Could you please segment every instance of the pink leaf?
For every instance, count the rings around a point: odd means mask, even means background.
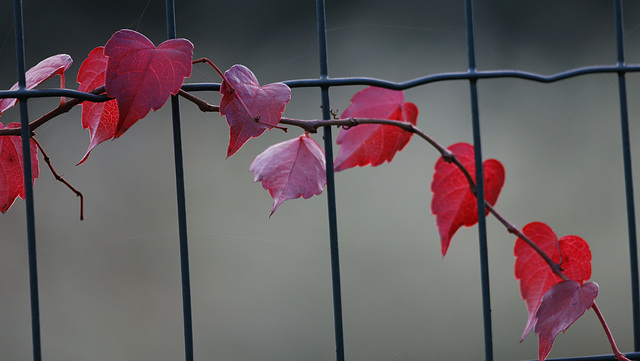
[[[220,103],[220,114],[225,115],[230,128],[230,138],[227,153],[227,157],[231,156],[245,144],[250,138],[259,136],[267,129],[273,128],[280,120],[286,105],[290,100],[291,94],[290,88],[283,83],[274,83],[260,87],[257,78],[249,69],[242,65],[235,65],[225,72],[225,80],[222,84],[220,92],[223,96]],[[258,122],[251,117],[258,117]]]
[[[0,212],[5,213],[12,205],[18,196],[25,199],[24,174],[22,144],[21,136],[0,136]],[[34,141],[30,139],[30,144],[32,176],[32,182],[39,176],[39,167],[37,153],[37,147]],[[11,123],[4,127],[0,122],[0,129],[16,129],[20,128],[20,123]]]
[[[458,167],[439,158],[436,164],[431,189],[434,194],[432,199],[431,210],[435,216],[441,240],[441,250],[443,258],[449,247],[452,237],[461,226],[469,227],[475,225],[478,221],[477,203],[475,195],[471,193],[469,184],[465,176]],[[504,182],[505,174],[502,164],[498,160],[490,159],[483,162],[485,190],[485,198],[491,206],[496,203]],[[464,143],[457,143],[448,148],[468,171],[475,183],[475,173],[474,150],[472,145]]]
[[[171,94],[177,94],[184,81],[191,74],[192,62],[193,44],[185,39],[174,39],[165,41],[156,48],[150,40],[140,33],[125,29],[115,33],[105,45],[104,54],[108,57],[105,86],[108,95],[116,98],[119,112],[119,117],[116,129],[115,138],[119,137],[136,122],[147,115],[151,109],[156,110],[162,107]]]
[[[336,172],[357,166],[377,166],[385,162],[390,162],[397,152],[401,151],[410,140],[413,134],[391,125],[367,124],[363,124],[347,129],[341,129],[336,141],[340,146],[334,167]],[[395,120],[411,123],[415,125],[417,121],[418,109],[413,103],[404,103],[404,92],[374,87],[369,87],[352,96],[351,105],[342,113],[341,118],[369,118]]]
[[[262,181],[262,186],[268,190],[274,201],[271,212],[271,216],[283,201],[302,197],[307,199],[314,195],[320,195],[326,184],[326,167],[323,149],[308,135],[303,135],[298,138],[276,144],[271,146],[255,158],[249,169],[254,173],[254,182]]]
[[[536,313],[536,320],[535,332],[539,338],[539,361],[545,360],[551,349],[555,338],[560,332],[564,332],[568,328],[591,307],[598,293],[598,284],[591,282],[581,284],[573,279],[556,284],[542,297],[542,301]]]
[[[97,103],[86,101],[82,103],[82,125],[84,129],[90,129],[90,144],[83,158],[78,164],[82,164],[88,157],[92,149],[101,143],[114,137],[119,116],[116,99],[113,99],[106,102]],[[104,47],[99,47],[91,51],[91,52],[80,68],[78,75],[79,91],[88,92],[105,84],[105,76],[108,58],[104,54]]]
[[[64,71],[68,69],[72,63],[72,58],[66,54],[58,54],[45,59],[27,71],[25,75],[26,77],[26,89],[32,89],[48,79],[56,75],[60,75],[61,79],[61,88],[64,88]],[[17,99],[13,98],[4,98],[0,100],[0,115],[8,109],[16,105]],[[18,82],[12,86],[10,90],[19,90]]]

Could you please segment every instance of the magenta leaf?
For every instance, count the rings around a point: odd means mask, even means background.
[[[87,101],[82,103],[82,128],[90,130],[90,144],[83,158],[78,164],[82,164],[88,157],[92,149],[101,143],[114,137],[119,116],[116,99],[113,99],[106,102],[100,102],[96,103]],[[105,76],[108,58],[104,54],[104,47],[98,47],[93,50],[82,64],[79,70],[78,76],[79,90],[84,92],[88,92],[105,84]]]
[[[564,332],[568,328],[591,307],[598,293],[598,285],[592,282],[588,282],[581,285],[578,281],[570,280],[555,284],[543,297],[540,305],[536,314],[536,320],[535,332],[539,338],[539,361],[545,360],[551,349],[555,338],[560,332]]]
[[[68,69],[72,63],[72,58],[66,54],[58,54],[45,59],[27,71],[25,75],[26,79],[26,89],[32,89],[48,79],[56,75],[60,75],[61,79],[61,88],[64,88],[64,71]],[[16,105],[17,99],[13,98],[4,98],[0,100],[0,115],[8,109]],[[18,82],[9,89],[12,90],[19,90]]]
[[[156,110],[162,107],[171,94],[177,94],[185,79],[190,76],[192,67],[193,44],[185,39],[173,39],[165,41],[156,48],[150,40],[140,33],[125,29],[115,33],[105,45],[104,53],[108,58],[105,83],[107,95],[117,98],[119,117],[116,129],[115,138],[119,137],[130,127],[148,114],[151,109]]]
[[[230,129],[230,138],[227,153],[228,158],[241,148],[250,138],[260,136],[266,129],[270,129],[278,124],[286,105],[291,99],[291,89],[285,83],[274,83],[260,87],[257,78],[249,69],[242,65],[235,65],[224,73],[224,79],[220,91],[223,96],[220,103],[220,115],[225,115]]]
[[[317,142],[307,135],[303,135],[298,138],[272,145],[254,159],[249,169],[254,173],[254,182],[261,181],[263,188],[268,190],[274,201],[271,212],[271,216],[283,201],[301,197],[307,199],[314,195],[320,195],[326,184],[326,168],[324,152]]]

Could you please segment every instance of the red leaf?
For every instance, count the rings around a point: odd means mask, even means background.
[[[242,65],[235,65],[225,72],[224,80],[219,91],[223,95],[220,104],[220,114],[225,115],[230,128],[230,136],[227,157],[231,156],[245,144],[250,138],[259,136],[267,129],[273,128],[280,120],[286,105],[290,100],[291,94],[290,88],[285,83],[274,83],[260,87],[257,78],[249,69]],[[259,122],[251,117],[259,117]]]
[[[591,282],[581,284],[573,280],[569,280],[554,285],[542,298],[540,306],[536,314],[537,323],[536,321],[535,332],[539,338],[539,361],[545,360],[551,349],[555,338],[560,332],[564,332],[568,328],[591,307],[598,293],[598,284]]]
[[[334,165],[334,170],[339,171],[358,166],[377,166],[386,161],[390,162],[397,152],[401,151],[409,141],[413,134],[391,125],[367,124],[362,124],[348,129],[341,129],[336,141],[340,146]],[[404,95],[402,91],[398,91],[374,87],[369,87],[352,96],[351,105],[342,113],[341,118],[355,117],[360,118],[370,118],[394,120],[416,124],[418,113],[417,107],[412,103],[404,103]]]
[[[18,196],[25,198],[23,159],[22,146],[22,141],[20,136],[0,136],[0,212],[5,213],[12,205]],[[34,141],[30,140],[31,159],[32,171],[32,182],[39,176],[39,169],[37,153],[37,147]],[[5,127],[0,122],[0,129],[15,129],[20,128],[20,123],[10,123]]]
[[[87,151],[82,159],[78,164],[83,163],[89,155],[92,149],[101,143],[114,137],[119,116],[116,99],[105,102],[97,103],[87,101],[82,103],[82,125],[84,129],[90,128],[90,144]],[[80,67],[78,75],[79,91],[88,92],[105,84],[105,76],[108,58],[104,54],[104,47],[98,47],[92,51]]]
[[[522,232],[556,263],[560,261],[558,248],[562,255],[562,265],[563,273],[570,279],[576,281],[581,284],[591,277],[591,254],[588,244],[581,238],[577,236],[566,236],[558,240],[552,229],[544,223],[538,222],[531,222],[523,228]],[[513,252],[516,257],[515,270],[515,278],[520,280],[520,291],[528,309],[528,319],[521,340],[525,338],[535,324],[535,315],[544,294],[554,285],[563,280],[553,273],[543,258],[521,239],[517,239]]]
[[[444,258],[454,234],[462,226],[470,227],[478,223],[477,203],[475,195],[471,193],[468,181],[460,169],[453,164],[447,163],[441,158],[436,162],[434,175],[430,190],[434,193],[431,205],[431,211],[436,217],[436,223],[440,233],[442,255]],[[505,173],[502,165],[498,160],[490,159],[483,162],[485,198],[488,203],[493,206],[496,202],[504,183]],[[475,183],[474,149],[472,145],[464,143],[457,143],[448,148],[468,171]]]
[[[193,44],[185,39],[174,39],[165,41],[156,48],[152,42],[143,35],[134,31],[125,29],[116,32],[106,44],[104,52],[108,59],[106,75],[106,91],[108,95],[116,98],[119,112],[119,117],[116,129],[115,138],[119,137],[136,122],[147,115],[151,109],[156,110],[163,106],[171,94],[177,94],[184,81],[191,73],[192,63]]]
[[[60,75],[61,79],[61,88],[64,88],[64,71],[68,69],[72,63],[72,58],[66,54],[58,54],[45,59],[27,71],[25,75],[26,79],[26,89],[32,89],[43,82],[55,75]],[[16,105],[17,99],[13,98],[4,98],[0,100],[0,115],[8,109]],[[18,82],[12,86],[10,90],[18,90]]]
[[[314,195],[320,195],[326,184],[326,168],[324,152],[314,140],[308,136],[304,135],[298,138],[272,145],[254,159],[249,169],[254,173],[254,182],[262,181],[262,186],[267,189],[274,200],[271,215],[275,212],[281,203],[287,200],[301,197],[307,199]]]

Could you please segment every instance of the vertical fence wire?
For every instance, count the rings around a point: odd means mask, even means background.
[[[634,351],[640,351],[640,301],[639,284],[637,243],[634,196],[632,170],[631,151],[627,99],[625,71],[621,69],[618,74],[619,101],[622,136],[623,156],[625,183],[629,247],[631,282],[633,326],[633,331]],[[614,6],[616,33],[617,61],[618,67],[623,67],[625,62],[623,16],[621,0],[615,0]]]
[[[473,129],[473,137],[475,157],[476,195],[477,200],[479,243],[481,275],[483,317],[485,356],[485,361],[493,361],[492,323],[491,316],[490,290],[488,260],[488,254],[485,211],[484,182],[481,147],[481,134],[479,113],[477,83],[477,79],[473,77],[469,78],[470,92],[471,110]],[[468,57],[468,71],[472,76],[476,71],[476,67],[473,12],[473,7],[472,0],[465,0],[466,26],[467,45]]]
[[[39,299],[35,223],[34,200],[32,174],[31,149],[28,111],[27,104],[28,97],[19,97],[23,166],[25,193],[29,272],[31,318],[32,336],[32,346],[33,360],[38,361],[42,360]],[[24,35],[22,1],[20,0],[14,0],[14,18],[16,53],[16,60],[19,90],[26,90],[26,76]]]
[[[337,231],[337,218],[335,186],[333,163],[333,154],[332,149],[333,145],[331,127],[325,126],[323,132],[326,166],[327,191],[328,213],[330,244],[333,301],[334,311],[334,330],[336,346],[336,361],[344,361],[344,347],[341,284],[339,258],[338,236]],[[328,79],[328,61],[327,46],[325,5],[324,0],[316,0],[317,30],[319,53],[320,79],[324,80]],[[320,87],[321,91],[322,111],[322,115],[325,120],[331,119],[331,114],[329,94],[329,87],[325,85]]]
[[[181,275],[182,296],[183,302],[183,325],[185,356],[185,361],[193,361],[194,357],[193,340],[193,335],[190,280],[190,275],[187,228],[186,205],[186,197],[184,177],[184,172],[180,114],[178,96],[172,95],[171,100],[174,152],[174,157],[176,181],[177,210],[178,214],[179,240]],[[166,0],[167,37],[170,39],[176,39],[175,5],[173,0]]]

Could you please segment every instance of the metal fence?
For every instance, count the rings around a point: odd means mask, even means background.
[[[483,200],[482,144],[477,83],[485,79],[514,78],[543,83],[551,83],[590,74],[608,73],[617,75],[625,181],[632,299],[632,310],[635,352],[627,354],[631,359],[640,359],[640,308],[635,213],[626,80],[627,73],[640,72],[640,65],[627,65],[625,61],[622,0],[612,0],[614,9],[617,58],[616,64],[571,69],[549,76],[522,71],[477,71],[476,66],[473,0],[465,0],[468,70],[464,72],[434,74],[400,83],[370,78],[329,78],[324,0],[317,0],[317,32],[319,48],[319,78],[286,81],[290,87],[311,87],[320,89],[324,119],[331,119],[329,93],[330,88],[351,85],[370,85],[399,90],[409,89],[431,83],[455,80],[468,81],[475,153],[478,199]],[[0,98],[15,97],[20,99],[19,107],[22,130],[26,195],[26,210],[31,308],[33,359],[37,361],[42,360],[36,240],[33,191],[31,181],[31,158],[29,154],[29,120],[27,99],[37,97],[73,97],[88,100],[94,100],[102,98],[70,90],[55,89],[41,90],[25,90],[25,70],[22,1],[14,0],[14,10],[18,81],[20,88],[16,91],[0,91]],[[178,98],[173,96],[171,100],[173,124],[177,204],[182,284],[185,360],[194,360],[189,258],[180,112]],[[333,142],[331,128],[323,128],[327,166],[327,192],[332,278],[336,360],[341,361],[346,359],[344,342],[337,218],[332,148]],[[484,328],[485,360],[494,360],[487,246],[487,236],[484,212],[479,211],[478,238],[480,249]],[[173,0],[166,0],[167,38],[176,38],[176,20]],[[185,84],[182,88],[188,91],[210,91],[219,89],[219,84],[200,83],[196,84]],[[567,360],[615,360],[612,355],[562,359]],[[484,209],[484,202],[478,201],[478,209]]]

